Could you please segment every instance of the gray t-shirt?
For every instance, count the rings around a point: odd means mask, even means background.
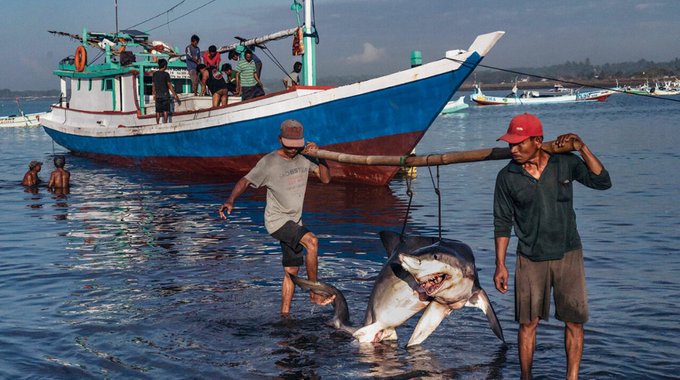
[[[257,188],[264,186],[267,188],[267,195],[264,219],[268,233],[273,233],[283,226],[289,220],[300,224],[304,200],[309,173],[315,171],[319,167],[300,154],[290,160],[284,158],[275,151],[263,157],[245,177],[250,182],[252,187]]]

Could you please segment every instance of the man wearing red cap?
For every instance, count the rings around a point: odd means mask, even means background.
[[[250,186],[257,188],[264,186],[268,189],[265,211],[265,226],[269,234],[281,242],[282,254],[282,261],[284,269],[281,310],[282,316],[288,316],[295,288],[289,274],[298,275],[300,266],[304,263],[307,269],[307,274],[310,281],[317,282],[318,256],[318,239],[312,232],[306,229],[301,220],[303,205],[309,174],[311,172],[326,184],[330,182],[330,171],[325,161],[313,162],[301,153],[319,149],[315,143],[309,142],[305,145],[303,124],[295,120],[285,120],[280,127],[280,148],[263,157],[252,170],[237,182],[228,199],[219,209],[220,218],[226,219],[224,212],[230,214],[233,209],[235,199]],[[333,301],[334,297],[326,298],[310,291],[310,298],[313,303],[325,305]],[[303,246],[307,252],[303,259]]]
[[[536,331],[540,319],[549,320],[550,304],[550,293],[552,288],[555,306],[555,317],[565,323],[565,346],[567,358],[567,379],[577,379],[583,349],[584,325],[588,318],[587,299],[581,240],[577,231],[573,201],[573,181],[577,181],[590,188],[602,190],[611,188],[611,181],[608,173],[600,161],[581,140],[578,135],[571,133],[559,136],[556,140],[558,147],[572,141],[577,147],[582,159],[573,154],[550,154],[541,149],[543,141],[543,130],[541,122],[535,115],[524,113],[513,118],[506,133],[498,139],[508,142],[513,160],[499,172],[496,181],[494,199],[494,228],[496,259],[495,286],[502,293],[507,293],[509,273],[504,263],[513,226],[518,239],[515,275],[515,319],[519,322],[518,343],[522,379],[531,379],[533,356],[536,344]]]

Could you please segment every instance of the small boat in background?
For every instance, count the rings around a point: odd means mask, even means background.
[[[570,90],[551,91],[547,93],[541,93],[535,90],[523,91],[521,95],[518,93],[516,85],[513,89],[512,92],[504,97],[498,97],[485,95],[482,91],[479,85],[475,84],[473,95],[470,95],[470,99],[479,105],[501,105],[524,104],[541,104],[564,103],[588,101],[604,101],[610,96],[617,92],[610,90],[576,91]]]
[[[0,116],[0,128],[27,127],[32,127],[39,126],[40,122],[40,117],[47,114],[47,112],[34,113],[28,114],[24,114],[24,113],[19,102],[19,98],[17,96],[16,101],[19,113],[19,115]]]
[[[43,113],[24,114],[18,115],[0,116],[0,128],[25,127],[34,127],[39,126],[40,122],[40,117],[47,114],[47,112],[41,112]]]
[[[449,101],[441,112],[442,115],[453,113],[467,108],[470,106],[464,101],[465,97],[465,95],[461,96],[456,100]]]

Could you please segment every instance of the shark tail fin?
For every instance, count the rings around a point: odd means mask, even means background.
[[[338,289],[331,285],[320,282],[315,282],[290,274],[289,275],[294,283],[303,289],[322,295],[326,297],[335,296],[335,297],[332,303],[334,308],[334,317],[331,323],[334,327],[352,334],[356,329],[351,326],[348,307],[346,300],[342,292]]]
[[[487,318],[489,323],[492,330],[498,338],[505,342],[503,333],[502,328],[487,294],[483,289],[479,288],[474,295],[470,298],[465,306],[477,307],[483,311]]]

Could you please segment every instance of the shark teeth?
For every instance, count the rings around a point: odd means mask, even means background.
[[[443,273],[436,273],[423,278],[416,279],[419,285],[428,295],[430,295],[437,291],[443,284],[445,280],[449,278],[449,276]]]

